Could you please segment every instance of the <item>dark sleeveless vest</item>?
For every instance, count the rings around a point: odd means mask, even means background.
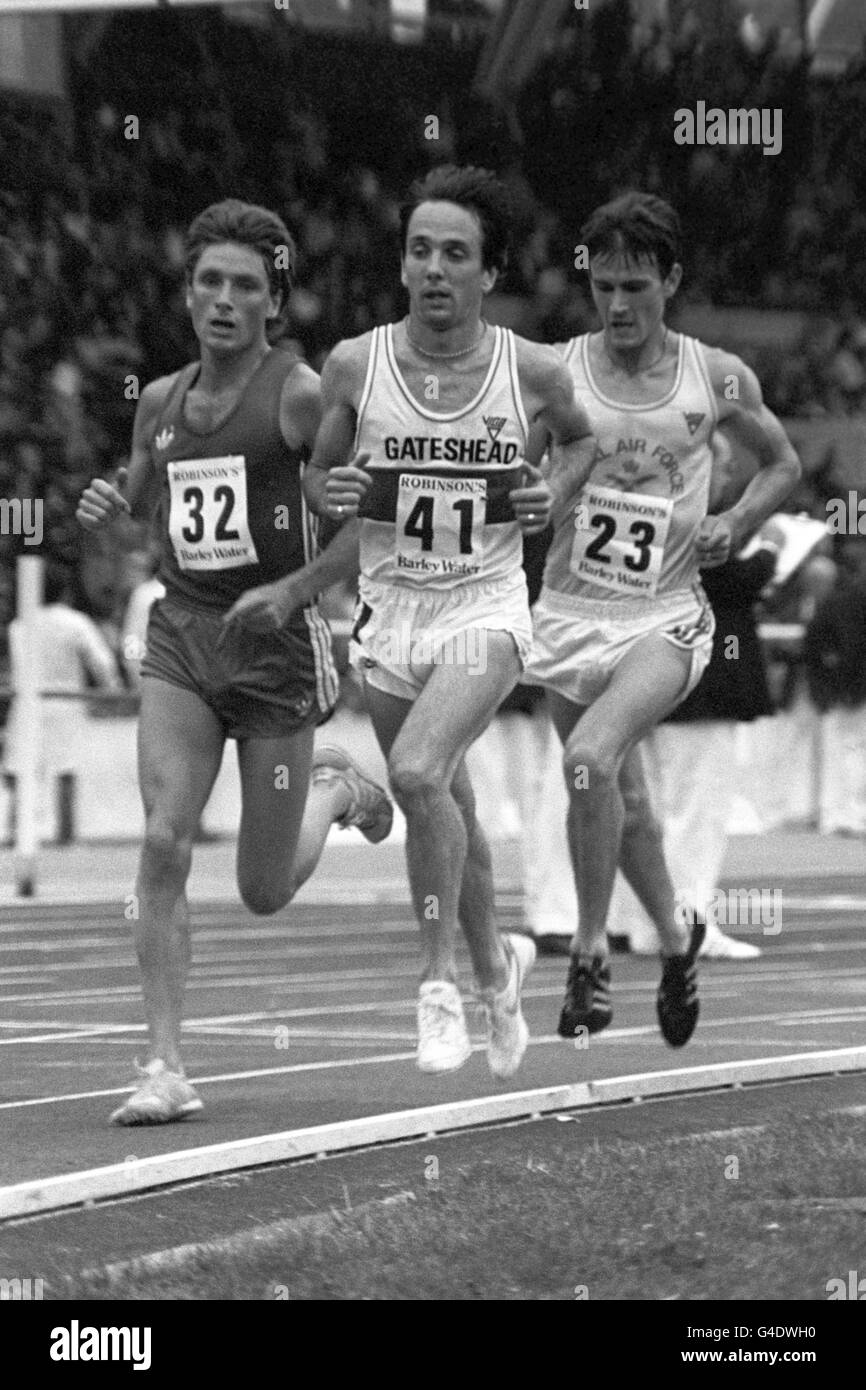
[[[299,359],[282,349],[273,348],[262,361],[230,416],[218,429],[205,433],[192,430],[183,417],[184,398],[201,370],[198,361],[182,368],[155,425],[150,451],[161,487],[156,522],[163,554],[159,574],[169,597],[196,606],[225,610],[246,590],[275,580],[303,566],[315,551],[316,525],[302,496],[301,478],[308,450],[290,450],[280,432],[279,410],[283,384]],[[245,475],[245,501],[239,480]],[[171,505],[177,510],[170,530]]]

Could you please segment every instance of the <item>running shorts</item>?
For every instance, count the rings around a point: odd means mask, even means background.
[[[329,628],[319,613],[304,610],[288,629],[270,635],[235,630],[220,647],[216,642],[222,631],[222,612],[188,606],[166,596],[156,602],[151,610],[146,637],[146,652],[141,669],[141,677],[155,677],[196,693],[215,713],[229,738],[279,738],[325,721],[337,700],[338,680],[332,657]]]
[[[657,632],[673,645],[691,654],[688,679],[679,697],[678,704],[697,686],[710,659],[715,623],[712,610],[701,587],[654,597],[650,604],[645,598],[606,600],[575,598],[544,587],[533,611],[534,644],[523,682],[548,687],[582,707],[593,703],[604,691],[618,665],[633,647],[650,634]]]
[[[365,583],[356,611],[350,648],[350,662],[374,688],[412,702],[418,697],[435,665],[456,665],[481,674],[486,668],[486,632],[505,631],[512,637],[523,670],[532,645],[532,627],[525,577],[521,569],[511,584],[500,580],[461,586],[458,590],[423,593],[404,587]]]

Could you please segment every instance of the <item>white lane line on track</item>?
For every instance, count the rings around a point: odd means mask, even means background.
[[[469,1129],[498,1122],[595,1107],[616,1102],[685,1095],[729,1087],[862,1071],[866,1065],[866,1047],[750,1059],[551,1086],[539,1089],[484,1096],[295,1130],[237,1139],[17,1184],[0,1190],[0,1218],[8,1220],[113,1197],[128,1197],[136,1193],[211,1175],[387,1143]]]
[[[295,963],[306,958],[321,959],[321,947],[295,949],[288,945],[282,950],[256,951],[252,963],[250,950],[197,956],[194,968],[201,974],[202,969],[248,964],[255,969],[263,960],[283,964]],[[98,959],[87,959],[79,961],[51,961],[39,964],[39,975],[127,969],[131,966],[130,952],[125,949],[119,950],[108,958],[103,955]],[[353,957],[392,958],[394,953],[393,943],[372,943],[352,949]],[[4,974],[15,976],[35,972],[34,964],[3,966]]]
[[[219,1014],[184,1020],[183,1033],[191,1034],[222,1029],[231,1024],[290,1020],[375,1013],[413,1013],[415,1006],[415,999],[393,999],[340,1005],[263,1010],[231,1014]],[[702,1018],[701,1029],[756,1023],[771,1023],[784,1027],[797,1027],[830,1021],[856,1024],[866,1019],[866,1004],[860,1006],[842,1005],[825,1009],[815,1008],[790,1012],[761,1014],[721,1020]],[[26,1033],[16,1037],[0,1038],[0,1047],[67,1040],[74,1041],[95,1037],[144,1032],[145,1025],[137,1023],[97,1024],[82,1024],[71,1031],[68,1024],[57,1024],[67,1031],[36,1036]],[[654,1025],[607,1030],[604,1035],[606,1040],[655,1034]],[[560,989],[541,990],[537,988],[523,991],[524,1000],[558,997]],[[471,1010],[480,1006],[472,996],[464,996],[464,1004]],[[713,995],[708,992],[705,999],[742,996]]]
[[[863,1021],[864,1013],[863,1009],[852,1009],[848,1010],[840,1010],[838,1014],[834,1014],[833,1024],[855,1024]],[[802,1026],[810,1022],[819,1023],[823,1022],[822,1011],[817,1011],[806,1018],[794,1020],[792,1026]],[[789,1026],[787,1020],[779,1020],[779,1027]]]
[[[80,1041],[117,1034],[135,1032],[146,1032],[146,1024],[132,1024],[130,1025],[113,1025],[84,1028],[74,1031],[57,1032],[8,1038],[0,1038],[0,1047],[33,1044],[48,1044],[58,1042]]]
[[[193,966],[187,988],[192,991],[255,987],[309,993],[351,990],[358,981],[384,988],[395,979],[417,978],[417,965],[389,964],[387,976],[375,968],[294,975],[212,975],[199,964]],[[730,986],[736,995],[742,994],[743,986],[781,987],[802,981],[819,981],[814,968],[794,969],[777,967],[768,961],[743,963],[732,971],[729,965],[700,963],[702,987],[706,997],[723,997],[720,992],[723,986]],[[0,995],[0,1003],[58,1002],[63,999],[127,997],[138,998],[140,993],[134,986],[120,984],[80,990],[46,990]],[[863,970],[855,966],[822,967],[819,982],[850,980],[860,982],[864,979]],[[647,979],[619,979],[617,989],[623,997],[656,991],[658,978],[654,975]],[[559,974],[550,973],[556,984],[542,990],[535,986],[524,992],[526,997],[548,997],[562,989]],[[48,984],[42,971],[32,983]],[[31,982],[19,978],[15,982],[19,989]],[[250,969],[255,971],[259,962],[253,961]]]
[[[281,1037],[291,1041],[308,1040],[319,1040],[337,1044],[365,1041],[380,1041],[412,1043],[416,1040],[416,1034],[405,1030],[401,1032],[360,1029],[290,1028],[278,1024],[270,1028],[256,1028],[237,1026],[224,1027],[217,1025],[204,1026],[195,1030],[196,1034],[209,1039],[215,1036],[247,1038],[268,1038],[273,1042],[277,1031]]]
[[[417,927],[410,910],[405,917],[391,922],[377,919],[375,923],[353,926],[305,925],[286,920],[275,926],[259,927],[254,918],[223,927],[211,927],[196,924],[194,912],[191,930],[196,941],[209,944],[224,941],[251,940],[288,940],[295,944],[314,943],[321,940],[390,936],[415,935]],[[33,949],[53,949],[53,944],[42,939],[48,935],[75,946],[87,944],[101,946],[108,942],[129,938],[129,923],[95,922],[87,924],[93,935],[87,937],[79,936],[66,922],[0,923],[0,937],[14,937],[10,945],[0,943],[0,951],[26,945]],[[25,934],[29,932],[37,933],[31,942]]]
[[[196,944],[207,945],[239,941],[278,941],[303,949],[327,941],[380,939],[384,936],[416,938],[417,926],[408,907],[392,920],[377,916],[376,922],[334,926],[325,921],[308,925],[288,918],[268,927],[257,924],[258,919],[252,918],[223,926],[212,926],[197,922],[193,912],[192,933]],[[87,924],[90,934],[85,937],[70,929],[69,923],[59,919],[55,921],[0,922],[0,952],[21,949],[46,950],[98,948],[130,939],[129,925],[120,906],[119,921],[92,921]],[[859,914],[866,910],[866,897],[791,899],[783,898],[783,909],[800,914],[837,912]],[[498,918],[502,930],[517,930],[525,925],[521,911],[510,912],[499,909]],[[734,934],[763,936],[760,923],[745,922],[726,928]],[[787,929],[783,920],[781,932],[768,934],[773,942],[788,929],[799,932],[810,929],[813,923],[792,923]],[[857,928],[857,922],[840,922],[832,928],[844,935]],[[11,939],[8,944],[2,941],[5,936]]]
[[[782,892],[785,904],[797,911],[860,909],[866,906],[866,897],[861,886],[864,874],[848,872],[816,876],[774,874],[765,871],[744,875],[753,886],[774,886]],[[0,928],[55,927],[68,919],[88,919],[95,925],[114,920],[115,914],[123,918],[127,905],[128,894],[118,893],[115,897],[89,901],[85,899],[57,899],[46,896],[30,903],[0,901]],[[391,901],[353,896],[364,889],[363,884],[343,889],[337,896],[323,891],[318,898],[296,899],[277,920],[301,927],[312,917],[333,914],[334,909],[356,905],[366,909],[375,908],[383,919],[404,915],[411,919],[412,910],[405,877],[389,877],[384,880],[385,887],[396,885],[399,891]],[[247,913],[238,897],[211,900],[194,899],[191,909],[194,921],[216,921],[221,925],[226,918],[254,924],[258,919]],[[525,902],[523,891],[512,886],[497,887],[497,908],[505,915],[517,916],[522,912]],[[858,885],[847,892],[817,891],[821,882],[837,883],[842,879]],[[722,893],[737,892],[739,885],[726,876],[718,887]],[[360,931],[365,926],[351,921],[329,930]],[[129,892],[134,890],[134,876],[130,879]]]
[[[193,1035],[234,1024],[324,1017],[328,1018],[371,1013],[413,1013],[415,1008],[415,999],[393,999],[320,1007],[302,1007],[253,1011],[231,1014],[217,1014],[183,1020],[182,1031]],[[783,1026],[797,1026],[828,1021],[857,1023],[866,1018],[866,1004],[861,1006],[841,1005],[824,1009],[807,1009],[791,1012],[765,1014],[725,1020],[703,1019],[701,1028],[767,1022]],[[145,1025],[137,1023],[91,1024],[82,1022],[76,1029],[71,1030],[66,1022],[55,1025],[66,1030],[61,1034],[46,1033],[45,1038],[24,1034],[20,1037],[0,1038],[0,1046],[138,1032],[144,1031]],[[656,1030],[653,1024],[604,1031],[605,1039],[653,1034]],[[523,999],[545,999],[559,996],[559,990],[535,990],[523,990]],[[481,1006],[473,996],[464,996],[464,1004],[471,1011]],[[742,996],[708,996],[717,998]]]
[[[793,911],[805,912],[810,911],[841,911],[862,912],[866,907],[866,896],[848,895],[829,895],[824,897],[790,896],[783,891],[783,908],[787,907]]]
[[[198,917],[193,908],[191,930],[196,940],[211,943],[244,939],[260,941],[289,940],[297,944],[313,943],[320,940],[335,941],[387,936],[413,935],[418,929],[410,907],[403,911],[398,909],[389,914],[386,909],[370,923],[333,924],[324,919],[320,922],[303,922],[289,918],[278,918],[268,926],[261,925],[262,918],[242,918],[240,909],[234,922],[214,922]],[[90,937],[79,936],[75,926],[61,919],[0,923],[0,939],[9,938],[13,944],[31,939],[41,950],[52,941],[93,939],[98,944],[130,937],[130,923],[123,915],[127,909],[122,905],[118,910],[118,918],[93,919],[83,924]],[[501,921],[517,923],[518,918],[502,912]]]
[[[387,977],[379,970],[336,971],[332,974],[288,975],[246,975],[217,980],[198,980],[193,969],[186,989],[205,991],[235,988],[259,987],[271,991],[284,989],[300,991],[307,987],[310,992],[323,992],[330,988],[337,990],[347,990],[355,988],[360,984],[388,987],[395,979],[418,978],[418,965],[411,967],[389,967]],[[141,994],[138,985],[117,985],[70,990],[51,990],[22,994],[0,995],[0,1004],[23,1003],[120,999],[124,997],[139,1001]]]
[[[227,959],[236,959],[225,948],[232,947],[254,948],[257,955],[266,958],[290,955],[301,957],[325,953],[340,954],[340,945],[353,956],[385,953],[404,947],[413,948],[419,937],[415,923],[408,923],[398,928],[371,926],[363,932],[331,936],[325,931],[299,932],[288,927],[263,933],[248,931],[244,925],[214,933],[192,927],[191,936],[196,947],[202,954]],[[115,930],[101,934],[76,935],[66,926],[48,939],[19,933],[9,934],[13,939],[0,942],[0,952],[12,955],[25,951],[42,954],[120,951],[127,952],[131,947],[131,933]],[[788,928],[783,920],[775,930],[764,930],[761,923],[732,924],[725,929],[737,937],[753,939],[772,949],[780,950],[787,934],[800,934],[799,927]],[[863,942],[849,939],[859,923],[829,926],[839,939],[828,944],[839,949],[857,949]],[[501,931],[521,934],[522,922],[505,920],[500,916],[498,922]],[[808,950],[810,943],[794,941],[787,949]],[[815,930],[815,923],[809,923],[802,930]]]
[[[339,1069],[415,1060],[415,1051],[402,1052],[371,1057],[326,1060],[245,1071],[224,1073],[210,1077],[190,1077],[196,1086],[200,1085],[256,1079],[302,1072]],[[128,1085],[123,1087],[95,1090],[64,1095],[0,1102],[0,1110],[31,1108],[43,1105],[105,1097],[111,1097],[129,1093],[133,1087]]]
[[[348,1068],[365,1065],[383,1065],[415,1059],[415,1051],[360,1058],[330,1059],[189,1078],[197,1085],[219,1084],[232,1081],[258,1079],[263,1077]],[[134,1088],[129,1085],[110,1089],[0,1102],[0,1110],[25,1108],[129,1093]],[[609,1029],[593,1043],[594,1047],[634,1040],[644,1037],[658,1037],[656,1025],[639,1025],[631,1027]],[[723,1029],[729,1031],[755,1023],[777,1023],[792,1016],[771,1014],[738,1018],[702,1019],[700,1029]],[[569,1046],[556,1033],[530,1038],[529,1047],[557,1045],[561,1048]],[[818,1022],[835,1022],[834,1010],[822,1011],[822,1019],[810,1011],[802,1013],[803,1025],[811,1026]],[[733,1047],[741,1046],[739,1037],[732,1036],[721,1041]],[[473,1052],[484,1050],[486,1044],[473,1044]],[[143,1031],[143,1025],[133,1025],[136,1030]],[[780,1039],[774,1045],[783,1046],[785,1041]]]
[[[223,931],[197,931],[193,923],[192,936],[198,947],[219,947],[227,942],[246,942],[275,941],[299,955],[309,955],[320,952],[322,941],[331,941],[337,934],[324,931],[299,932],[291,929],[264,931],[247,931],[245,926]],[[0,941],[0,951],[12,955],[19,951],[57,952],[62,951],[102,951],[107,947],[121,947],[132,938],[116,930],[86,937],[70,934],[68,927],[46,942],[39,937],[22,937],[21,933],[16,933],[13,941]],[[412,922],[400,927],[377,926],[355,933],[342,933],[341,937],[358,937],[365,941],[374,934],[380,942],[382,937],[414,937],[417,929]],[[392,949],[390,942],[382,942],[380,949]],[[360,948],[353,940],[352,952]]]

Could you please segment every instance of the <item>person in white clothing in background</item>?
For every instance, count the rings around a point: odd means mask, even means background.
[[[114,655],[94,620],[69,605],[66,581],[60,572],[49,568],[46,577],[46,602],[33,617],[33,631],[36,650],[38,688],[82,695],[90,688],[118,692],[123,689]],[[87,761],[89,741],[92,733],[85,700],[51,698],[40,701],[39,760],[40,803],[48,821],[56,804],[56,838],[63,844],[75,839],[74,812],[75,778]],[[13,700],[5,747],[4,772],[11,791],[23,770],[21,727],[17,700]],[[9,627],[12,686],[20,683],[26,636],[22,621],[16,618]],[[43,835],[51,829],[45,822],[41,828]]]
[[[124,668],[129,686],[136,691],[141,691],[141,666],[146,650],[146,634],[151,609],[154,603],[165,596],[165,586],[157,576],[159,556],[155,548],[140,552],[135,558],[140,559],[141,575],[132,587],[125,607],[122,624],[121,649]]]

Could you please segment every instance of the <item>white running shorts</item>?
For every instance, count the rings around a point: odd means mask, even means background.
[[[591,705],[603,692],[620,662],[639,641],[657,631],[669,642],[691,654],[690,676],[679,700],[685,699],[698,683],[710,659],[715,623],[711,607],[702,589],[698,587],[652,598],[627,598],[607,601],[569,596],[544,588],[533,610],[534,643],[523,679],[525,683],[548,687],[580,706]]]
[[[350,647],[350,662],[374,688],[413,702],[420,694],[435,665],[453,665],[465,668],[468,674],[483,674],[487,668],[487,632],[504,630],[512,636],[522,669],[526,665],[532,644],[532,625],[525,579],[522,569],[510,585],[500,581],[468,584],[450,591],[426,592],[364,582],[357,605]]]

